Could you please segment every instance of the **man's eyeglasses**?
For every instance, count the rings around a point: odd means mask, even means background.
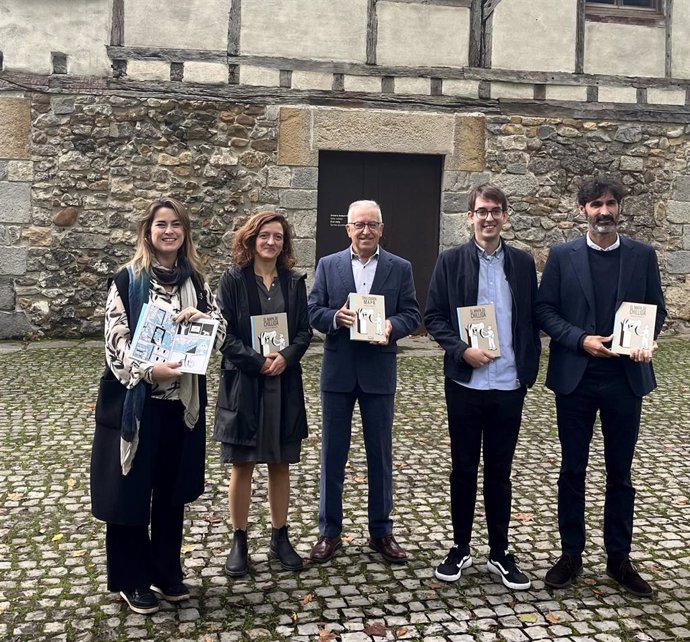
[[[480,219],[486,219],[490,214],[494,219],[498,219],[503,215],[504,211],[503,209],[499,208],[488,209],[484,208],[478,208],[472,212]]]
[[[372,221],[374,222],[365,222],[357,221],[359,222],[347,223],[354,227],[358,231],[362,231],[366,227],[373,231],[378,230],[382,224],[382,222]]]

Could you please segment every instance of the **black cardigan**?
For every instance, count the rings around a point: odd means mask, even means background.
[[[424,320],[427,330],[445,351],[444,360],[444,373],[446,377],[463,382],[470,381],[473,369],[461,356],[469,346],[462,339],[455,308],[476,305],[478,293],[479,261],[476,243],[473,239],[463,245],[449,249],[439,256],[430,283]],[[518,375],[521,383],[530,387],[534,384],[538,371],[541,348],[538,325],[533,317],[537,291],[536,269],[533,258],[526,252],[512,247],[502,241],[505,254],[504,271],[511,291],[512,307],[513,344]]]

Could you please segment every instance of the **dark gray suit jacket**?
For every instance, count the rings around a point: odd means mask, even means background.
[[[375,277],[370,290],[371,294],[380,294],[385,296],[386,318],[391,322],[392,328],[389,344],[385,346],[350,340],[348,328],[333,329],[333,322],[336,311],[344,304],[350,293],[356,292],[351,263],[351,249],[342,251],[322,258],[318,264],[313,287],[308,298],[309,319],[312,327],[326,334],[321,374],[321,390],[328,392],[351,392],[358,384],[363,392],[375,394],[394,394],[396,386],[396,366],[397,340],[410,334],[420,326],[421,318],[414,285],[412,269],[409,262],[380,248]]]
[[[593,279],[597,277],[591,273],[585,236],[552,248],[545,266],[538,293],[535,313],[540,326],[551,338],[546,385],[556,393],[569,394],[577,387],[585,372],[590,357],[581,347],[584,336],[595,334],[595,317]],[[621,236],[620,265],[616,298],[616,310],[622,301],[655,304],[657,309],[654,337],[658,335],[666,317],[666,313],[656,254],[652,246]],[[624,372],[635,395],[644,396],[657,386],[651,363],[636,363],[622,355]]]

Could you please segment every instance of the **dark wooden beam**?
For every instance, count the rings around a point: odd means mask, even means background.
[[[471,6],[472,0],[385,0],[388,2],[397,3],[414,4],[425,5],[440,6],[463,7],[468,8]]]
[[[673,0],[664,0],[664,4],[665,28],[665,74],[666,78],[672,78],[673,71],[672,46],[673,3]]]
[[[482,46],[481,63],[481,67],[488,69],[492,67],[492,51],[493,29],[493,12],[494,6],[490,13],[487,15],[487,8],[485,5],[483,20]],[[496,2],[498,5],[498,0]]]
[[[472,0],[470,15],[469,45],[468,60],[469,66],[474,67],[481,67],[482,33],[483,22],[482,19],[482,12],[483,0]]]
[[[585,4],[586,0],[577,0],[576,17],[576,34],[575,57],[575,73],[580,74],[584,73],[585,38],[586,8]]]
[[[228,30],[227,53],[230,56],[237,56],[240,52],[241,16],[241,0],[230,0]]]
[[[368,0],[367,9],[367,25],[366,48],[366,65],[376,65],[377,53],[378,28],[377,5],[377,0]]]
[[[110,44],[113,46],[120,46],[124,45],[124,0],[113,0],[112,9],[112,18],[110,40]]]
[[[483,17],[485,21],[489,19],[497,7],[501,0],[484,0]]]

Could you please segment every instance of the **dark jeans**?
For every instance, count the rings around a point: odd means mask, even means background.
[[[597,412],[599,412],[604,443],[604,455],[606,471],[606,487],[604,517],[604,541],[608,558],[616,560],[628,557],[631,547],[635,491],[631,481],[631,466],[639,430],[642,398],[633,394],[623,372],[610,374],[586,372],[578,387],[570,394],[556,394],[558,430],[562,454],[562,460],[558,486],[558,518],[562,549],[565,554],[581,555],[585,547],[585,481],[591,440]]]
[[[484,477],[483,492],[489,543],[491,553],[503,553],[508,547],[508,530],[511,513],[511,468],[521,423],[522,411],[526,390],[524,386],[514,391],[488,390],[476,390],[464,387],[446,377],[445,389],[451,447],[452,470],[450,476],[450,495],[454,542],[460,546],[468,546],[471,539],[477,489],[477,480],[480,457],[483,448]]]
[[[390,518],[393,502],[392,477],[392,431],[394,404],[394,395],[370,394],[362,392],[358,387],[350,393],[322,392],[323,417],[319,517],[319,529],[321,536],[336,537],[342,533],[343,514],[342,497],[346,464],[350,447],[352,419],[355,401],[359,402],[367,461],[368,481],[368,510],[369,532],[372,537],[380,538],[392,533],[392,522]]]
[[[153,583],[168,586],[182,581],[182,571],[180,557],[183,534],[184,504],[172,501],[171,480],[177,479],[183,455],[183,435],[188,430],[183,421],[183,405],[179,402],[151,400],[151,413],[156,418],[140,428],[149,431],[153,444],[150,450],[150,463],[152,474],[151,513],[150,532],[149,525],[125,525],[108,522],[106,528],[106,544],[108,583],[108,590],[115,591],[147,588]],[[135,457],[133,466],[137,465],[137,456],[144,457],[143,449]]]

